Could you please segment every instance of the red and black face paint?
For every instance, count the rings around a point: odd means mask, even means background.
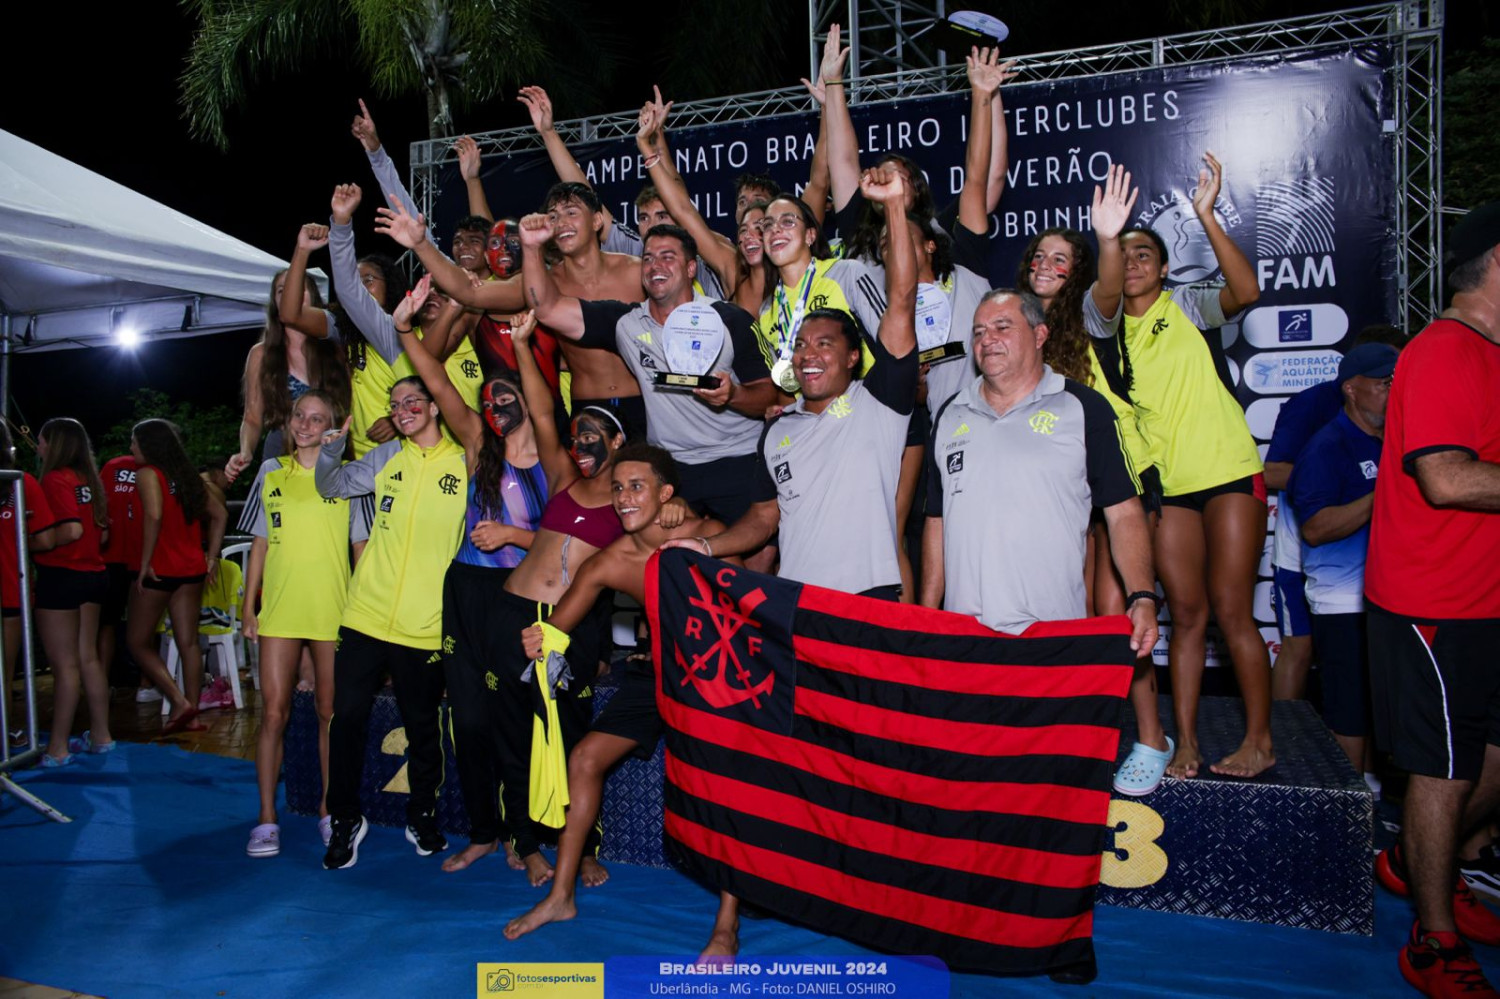
[[[519,271],[521,260],[521,246],[519,234],[519,225],[515,220],[503,219],[494,224],[487,239],[485,257],[491,271],[500,278],[508,278]]]
[[[519,392],[515,387],[502,381],[497,380],[486,383],[482,391],[481,404],[481,411],[487,425],[498,436],[503,437],[514,430],[524,419],[524,412],[519,399]]]

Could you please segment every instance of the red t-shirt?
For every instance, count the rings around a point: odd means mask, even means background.
[[[102,571],[104,566],[100,550],[102,531],[96,524],[92,503],[93,491],[72,469],[55,469],[42,477],[41,486],[57,523],[79,522],[82,527],[82,535],[76,540],[36,554],[34,560],[39,565],[89,572]]]
[[[196,521],[189,523],[174,489],[168,487],[164,474],[154,466],[144,465],[138,471],[138,475],[148,471],[156,476],[163,499],[162,521],[151,561],[151,568],[158,577],[189,577],[205,574],[207,567],[203,547],[201,522]]]
[[[21,606],[19,582],[19,564],[14,522],[15,512],[12,496],[13,486],[8,482],[0,485],[0,605],[7,609],[17,609]],[[29,536],[52,527],[56,521],[40,483],[28,473],[23,473],[25,511],[27,519],[26,531]]]
[[[1500,619],[1500,513],[1458,508],[1435,508],[1427,502],[1415,476],[1415,460],[1424,454],[1457,449],[1485,462],[1500,463],[1500,346],[1465,324],[1446,318],[1431,323],[1401,354],[1390,391],[1365,578],[1368,599],[1385,610],[1410,617],[1433,619]]]
[[[106,493],[110,522],[109,539],[102,552],[105,562],[123,564],[132,572],[139,570],[142,538],[142,510],[136,486],[137,463],[130,454],[108,460],[99,471]]]

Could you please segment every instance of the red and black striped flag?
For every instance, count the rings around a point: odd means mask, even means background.
[[[962,615],[882,602],[757,574],[678,549],[660,553],[648,569],[646,595],[660,679],[657,695],[667,732],[666,829],[692,872],[758,907],[872,947],[902,954],[934,954],[951,966],[1005,974],[1035,974],[1092,960],[1092,914],[1122,715],[1134,661],[1126,618],[1038,624],[1019,637],[1001,635]]]

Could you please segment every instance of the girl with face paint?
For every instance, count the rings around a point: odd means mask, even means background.
[[[502,640],[515,637],[495,624],[491,608],[505,599],[504,584],[533,546],[550,490],[530,416],[518,385],[506,378],[491,378],[482,387],[478,412],[466,405],[441,364],[410,331],[411,320],[431,293],[430,279],[424,277],[410,297],[398,305],[393,317],[408,359],[429,388],[445,421],[465,451],[468,474],[465,528],[460,546],[444,576],[442,618],[444,679],[448,691],[456,762],[471,825],[471,846],[446,860],[444,870],[457,870],[498,849],[501,839],[511,839],[497,807],[504,743],[499,723],[510,715],[500,709],[503,687],[485,682],[502,653]],[[512,867],[521,861],[510,852]]]

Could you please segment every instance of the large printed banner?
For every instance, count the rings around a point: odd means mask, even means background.
[[[1210,247],[1189,206],[1204,149],[1212,149],[1225,164],[1225,185],[1216,209],[1223,226],[1255,264],[1263,295],[1258,305],[1221,333],[1250,429],[1262,444],[1269,440],[1281,404],[1289,395],[1334,376],[1346,339],[1365,325],[1396,316],[1394,139],[1385,46],[1298,58],[1273,57],[1211,67],[1169,69],[1012,86],[1003,91],[1010,144],[1006,191],[991,221],[990,279],[997,286],[1014,284],[1017,263],[1027,240],[1044,227],[1065,226],[1088,232],[1092,191],[1115,162],[1126,165],[1140,191],[1136,220],[1157,230],[1170,250],[1172,283],[1211,280],[1218,276]],[[805,114],[672,131],[669,136],[678,168],[709,224],[727,234],[733,233],[733,180],[744,171],[768,173],[787,189],[804,187],[818,127],[816,115]],[[854,107],[853,115],[865,163],[885,152],[899,152],[922,164],[939,206],[956,198],[962,187],[968,96],[956,95]],[[648,179],[631,139],[577,146],[574,154],[605,204],[619,218],[634,222],[633,198]],[[543,152],[494,160],[485,165],[485,184],[495,211],[516,216],[535,209],[555,177]],[[465,210],[463,184],[450,166],[435,213],[444,234]],[[1256,590],[1256,615],[1274,652],[1275,635],[1267,579]],[[1165,664],[1165,634],[1157,659]]]

